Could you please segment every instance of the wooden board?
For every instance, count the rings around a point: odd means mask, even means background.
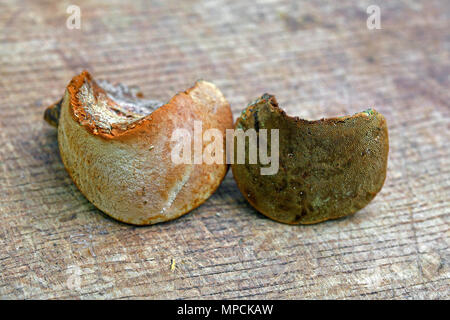
[[[272,0],[226,1],[76,1],[81,9],[81,29],[68,29],[66,25],[68,1],[0,1],[0,297],[9,299],[86,298],[215,298],[402,298],[449,299],[450,125],[450,50],[449,23],[450,1],[276,1]],[[175,221],[148,227],[135,227],[115,222],[96,209],[79,192],[66,173],[59,157],[55,131],[42,120],[44,108],[60,98],[69,80],[83,69],[91,71],[95,77],[139,86],[147,96],[165,100],[202,78],[216,83],[230,102],[235,116],[252,100],[266,92],[275,94],[281,106],[290,114],[311,119],[349,114],[373,107],[387,117],[390,137],[389,171],[385,186],[372,203],[352,217],[310,226],[292,226],[280,224],[263,217],[248,205],[229,174],[217,192],[201,207]],[[381,8],[381,30],[368,30],[366,8],[375,3]]]

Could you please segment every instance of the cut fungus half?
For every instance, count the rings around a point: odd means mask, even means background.
[[[256,130],[267,129],[269,134],[271,129],[279,129],[279,169],[275,175],[261,175],[261,168],[266,166],[260,163],[248,164],[248,153],[244,164],[232,164],[233,175],[241,192],[254,208],[273,220],[290,224],[311,224],[352,214],[367,205],[381,189],[385,181],[389,146],[387,125],[384,116],[372,109],[350,116],[309,121],[289,116],[279,108],[275,97],[265,94],[246,108],[235,124],[235,129]],[[268,150],[272,150],[271,139],[267,138]]]
[[[229,104],[216,86],[206,81],[198,81],[192,88],[177,94],[166,104],[152,100],[145,100],[137,89],[102,81],[95,81],[88,72],[84,71],[70,82],[62,99],[57,103],[47,109],[44,117],[49,123],[58,127],[58,144],[62,160],[67,171],[76,185],[89,201],[102,211],[117,220],[136,225],[152,224],[175,219],[197,207],[209,198],[218,187],[226,174],[228,168],[224,160],[222,164],[176,164],[171,160],[172,134],[176,129],[185,129],[191,134],[194,129],[194,121],[202,121],[203,131],[212,128],[219,129],[225,137],[225,130],[233,126],[232,115]]]

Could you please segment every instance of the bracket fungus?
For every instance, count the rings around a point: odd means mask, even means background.
[[[260,175],[261,163],[249,164],[247,160],[240,164],[232,164],[233,175],[241,192],[254,208],[271,219],[288,224],[311,224],[352,214],[367,205],[381,189],[385,181],[389,146],[387,126],[384,116],[372,109],[350,116],[309,121],[289,116],[279,108],[275,97],[265,94],[246,108],[236,122],[235,129],[255,129],[257,132],[262,129],[278,129],[279,139],[279,169],[274,175]],[[274,149],[269,145],[268,150]]]
[[[216,86],[206,81],[198,81],[192,88],[177,94],[166,104],[151,100],[145,100],[137,89],[124,86],[120,84],[116,86],[104,81],[96,81],[85,71],[71,80],[62,99],[46,110],[44,117],[48,122],[58,127],[58,144],[62,160],[67,171],[76,185],[89,201],[102,211],[117,220],[136,225],[146,225],[175,219],[197,207],[207,200],[218,187],[226,174],[228,168],[226,163],[220,164],[176,164],[171,161],[171,133],[178,128],[183,128],[189,132],[193,131],[194,121],[202,121],[203,129],[216,128],[223,132],[233,126],[232,114],[229,104]]]

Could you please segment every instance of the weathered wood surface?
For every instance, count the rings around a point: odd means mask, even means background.
[[[76,1],[81,9],[81,30],[66,29],[68,1],[0,1],[0,298],[398,298],[449,299],[450,123],[449,1],[255,1],[156,1],[152,2]],[[288,113],[310,119],[354,113],[373,106],[387,117],[390,136],[389,172],[384,188],[371,204],[352,217],[310,226],[288,226],[268,220],[251,208],[239,192],[230,174],[215,195],[199,208],[178,220],[149,227],[134,227],[113,221],[94,208],[79,192],[66,173],[59,157],[55,131],[42,120],[44,108],[61,96],[68,81],[83,69],[88,69],[97,77],[139,86],[149,96],[164,100],[201,78],[215,82],[230,101],[235,117],[253,99],[265,92],[275,94]],[[381,7],[381,30],[368,30],[366,9],[372,3]],[[80,287],[72,276],[77,267],[80,272]]]

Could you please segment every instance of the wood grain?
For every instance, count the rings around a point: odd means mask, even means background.
[[[448,34],[450,6],[449,1],[276,1],[272,0],[232,1],[77,1],[82,13],[80,30],[66,29],[68,1],[8,1],[0,1],[0,297],[5,299],[150,298],[250,298],[449,299],[450,125],[450,39]],[[173,222],[138,228],[113,221],[97,210],[81,195],[66,173],[59,157],[55,130],[42,121],[45,107],[60,98],[68,81],[83,69],[89,69],[95,77],[139,86],[147,96],[164,101],[175,93],[191,86],[196,79],[207,79],[219,86],[231,104],[235,117],[252,100],[265,92],[273,94],[288,113],[310,119],[356,113],[372,106],[387,117],[390,137],[389,171],[385,186],[372,203],[352,217],[310,226],[288,226],[268,220],[251,208],[239,192],[230,174],[216,193],[201,207]],[[372,3],[381,7],[381,30],[368,30],[366,9]],[[80,287],[70,286],[74,269],[80,271]]]

